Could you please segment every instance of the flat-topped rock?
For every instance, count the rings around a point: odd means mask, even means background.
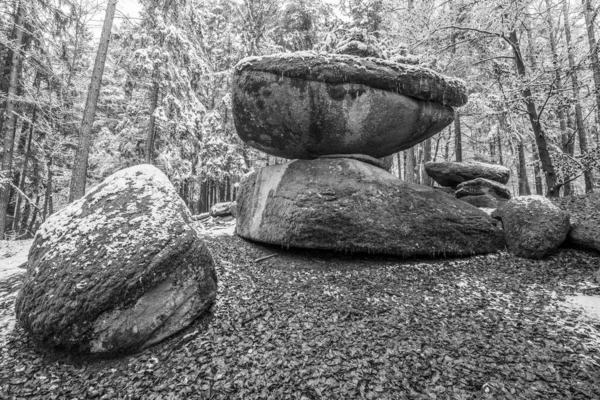
[[[346,54],[333,54],[304,51],[293,53],[281,53],[265,56],[245,58],[239,61],[235,68],[237,75],[243,71],[255,71],[266,72],[283,77],[322,82],[336,85],[343,84],[361,84],[369,87],[403,95],[428,102],[433,102],[452,107],[458,107],[466,104],[468,100],[466,85],[462,80],[442,75],[430,69],[421,66],[399,63],[372,57],[364,58]]]
[[[238,194],[238,215],[237,234],[245,238],[261,242],[301,248],[377,253],[405,256],[441,256],[483,254],[493,252],[504,247],[504,238],[495,221],[482,211],[443,192],[429,187],[404,182],[380,168],[352,159],[332,159],[302,160],[266,167],[246,178],[241,184]]]
[[[458,185],[455,194],[457,198],[461,198],[471,196],[489,195],[500,200],[507,200],[511,198],[510,190],[504,185],[488,179],[482,178],[476,178],[476,179],[463,182]]]
[[[117,172],[92,189],[82,198],[49,217],[39,229],[30,251],[25,281],[15,303],[17,321],[41,345],[78,354],[118,355],[148,347],[183,329],[210,307],[216,296],[217,281],[212,257],[195,227],[187,208],[166,176],[152,165],[140,165]]]
[[[441,162],[429,162],[425,163],[425,170],[429,176],[442,186],[454,187],[463,182],[473,180],[477,178],[482,178],[491,180],[502,184],[506,184],[510,177],[510,170],[504,166],[473,161],[467,162],[456,162],[445,161]]]
[[[313,159],[323,155],[360,153],[379,158],[407,149],[436,134],[453,121],[454,115],[453,110],[438,103],[423,101],[404,95],[356,83],[335,84],[319,81],[283,76],[270,72],[243,69],[235,71],[232,88],[232,105],[234,121],[239,137],[249,145],[274,156],[295,159]]]

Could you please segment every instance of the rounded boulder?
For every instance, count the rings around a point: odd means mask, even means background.
[[[495,211],[493,215],[500,219],[504,228],[506,242],[510,252],[520,257],[534,259],[538,259],[543,257],[555,250],[565,241],[570,228],[570,216],[568,212],[562,210],[545,197],[536,195],[522,196],[511,199]]]
[[[141,165],[122,170],[112,175],[81,198],[48,218],[37,232],[29,254],[26,278],[15,304],[17,320],[40,345],[77,354],[115,355],[132,352],[152,345],[183,329],[210,307],[215,299],[217,281],[213,260],[199,233],[194,226],[190,213],[165,175],[152,165]]]

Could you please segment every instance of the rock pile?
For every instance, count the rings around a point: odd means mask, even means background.
[[[17,320],[40,345],[79,354],[113,355],[130,352],[150,346],[183,329],[210,307],[216,297],[217,283],[213,260],[193,222],[187,208],[166,176],[152,165],[141,165],[117,172],[76,201],[47,219],[37,233],[30,251],[26,278],[15,304]]]
[[[477,207],[484,208],[496,208],[511,198],[510,190],[504,185],[508,182],[510,175],[510,170],[504,166],[471,161],[473,162],[426,162],[425,169],[429,176],[442,186],[454,189],[456,197]]]
[[[442,76],[426,68],[373,58],[360,58],[352,55],[300,52],[244,59],[235,67],[232,98],[234,121],[239,137],[253,147],[276,156],[300,160],[266,167],[246,178],[241,184],[237,202],[238,221],[236,231],[242,237],[263,242],[296,247],[393,254],[405,256],[466,255],[492,252],[504,247],[502,232],[488,215],[447,194],[429,187],[403,182],[384,170],[380,158],[411,147],[439,132],[453,120],[453,107],[467,102],[466,88],[461,81]],[[482,191],[495,193],[494,189],[482,182]]]

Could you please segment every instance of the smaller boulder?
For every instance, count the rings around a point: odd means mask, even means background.
[[[504,166],[473,161],[469,162],[446,162],[429,162],[425,163],[425,170],[429,176],[442,186],[454,187],[463,182],[473,180],[477,178],[483,178],[504,184],[508,182],[510,175],[510,170]]]
[[[476,178],[476,179],[464,182],[458,185],[455,194],[457,198],[461,198],[469,196],[475,196],[488,195],[497,199],[510,199],[511,195],[509,189],[504,185],[485,178]]]
[[[542,196],[533,195],[531,196],[521,196],[510,200],[503,206],[495,211],[492,216],[501,219],[504,229],[506,242],[510,252],[520,257],[534,259],[542,258],[559,247],[565,240],[570,228],[570,214],[562,210],[546,198]]]
[[[583,195],[552,199],[556,204],[571,215],[571,229],[567,237],[567,242],[575,246],[597,251],[600,252],[600,193],[591,193]]]
[[[210,216],[215,217],[235,216],[236,212],[237,202],[220,202],[222,203],[217,203],[212,206],[210,210]]]
[[[495,209],[498,207],[498,203],[497,199],[492,196],[488,194],[482,194],[484,195],[479,195],[462,197],[461,200],[479,208],[484,208]]]

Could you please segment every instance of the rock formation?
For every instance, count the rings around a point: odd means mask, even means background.
[[[215,298],[217,280],[211,255],[193,224],[189,211],[166,176],[152,165],[141,165],[117,172],[76,201],[47,219],[37,233],[29,255],[27,275],[15,305],[17,320],[37,342],[45,346],[81,354],[91,353],[109,355],[131,352],[154,344],[184,328],[211,306]]]
[[[243,59],[236,67],[233,79],[232,103],[235,126],[239,137],[253,147],[275,156],[293,159],[313,159],[323,155],[360,153],[379,158],[409,148],[439,132],[454,120],[452,107],[466,103],[466,90],[460,81],[444,77],[425,68],[394,63],[373,58],[360,58],[348,55],[301,52]]]
[[[508,182],[510,175],[510,170],[503,166],[473,161],[469,162],[426,162],[425,167],[426,173],[435,180],[438,184],[455,190],[455,196],[465,201],[478,207],[488,208],[495,203],[494,208],[498,206],[498,203],[502,203],[511,198],[510,190],[504,185]],[[489,198],[482,198],[483,194]],[[494,201],[489,200],[490,196]],[[476,200],[472,197],[478,197]]]
[[[407,256],[466,255],[492,252],[504,247],[503,236],[495,221],[485,213],[439,190],[402,181],[385,171],[385,157],[403,149],[407,149],[439,132],[453,120],[453,106],[464,105],[467,100],[465,85],[456,79],[444,77],[426,68],[374,58],[360,58],[352,55],[300,52],[244,59],[236,66],[233,79],[233,117],[239,137],[253,147],[279,157],[301,159],[289,163],[266,167],[246,178],[241,184],[238,196],[238,222],[236,231],[240,236],[258,241],[286,246],[359,252],[371,252]],[[355,43],[359,38],[352,36],[341,52],[372,55],[368,47]]]
[[[503,248],[502,232],[486,214],[447,194],[429,187],[403,182],[383,169],[353,159],[337,158],[336,159],[300,160],[263,168],[242,183],[238,200],[239,219],[236,230],[239,235],[257,241],[295,247],[319,249],[333,249],[342,251],[382,253],[404,256],[469,255],[493,252]]]
[[[473,180],[477,178],[482,178],[501,183],[506,184],[510,177],[510,170],[504,166],[472,161],[468,162],[455,162],[446,161],[442,162],[426,162],[425,169],[429,176],[442,186],[454,187],[463,182]]]

